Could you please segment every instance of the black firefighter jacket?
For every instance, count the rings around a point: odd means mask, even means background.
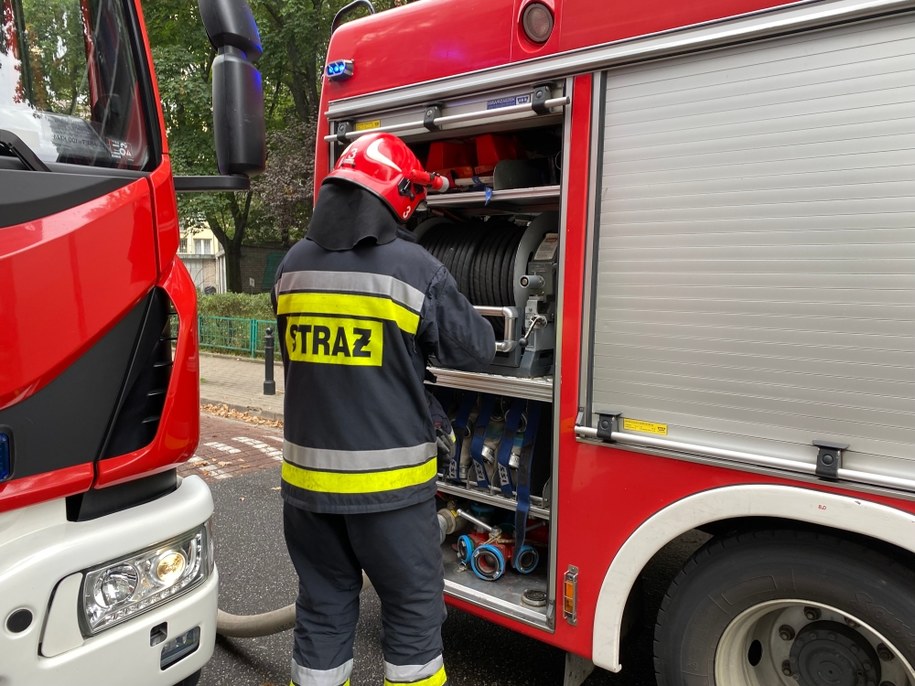
[[[375,512],[410,506],[433,496],[438,458],[434,430],[423,381],[428,360],[444,367],[473,370],[488,364],[496,353],[493,327],[473,310],[446,269],[399,226],[385,204],[371,193],[351,184],[327,182],[321,188],[308,237],[294,245],[279,266],[273,296],[285,373],[284,461],[282,471],[282,494],[289,503],[314,512],[339,513]]]

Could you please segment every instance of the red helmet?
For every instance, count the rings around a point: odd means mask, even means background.
[[[345,149],[326,179],[347,181],[365,188],[384,200],[401,222],[406,222],[421,202],[425,199],[427,187],[443,193],[449,186],[447,178],[438,174],[426,172],[418,159],[402,140],[390,133],[370,133],[358,138]]]

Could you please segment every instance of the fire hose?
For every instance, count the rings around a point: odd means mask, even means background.
[[[295,624],[295,603],[274,610],[256,615],[237,615],[218,609],[216,631],[219,636],[234,638],[255,638],[275,634],[293,628]],[[439,517],[440,526],[444,537],[444,518],[441,511]]]
[[[272,635],[293,628],[295,624],[295,604],[292,603],[284,607],[264,613],[252,615],[236,615],[218,609],[216,632],[221,636],[237,638],[252,638]]]

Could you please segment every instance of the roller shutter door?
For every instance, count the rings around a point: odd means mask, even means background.
[[[592,417],[609,410],[662,427],[644,426],[671,439],[815,462],[814,439],[850,444],[845,467],[900,476],[915,474],[915,20],[911,13],[608,71],[606,85],[592,324],[590,390]]]

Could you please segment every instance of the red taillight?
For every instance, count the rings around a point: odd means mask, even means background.
[[[541,44],[546,42],[549,38],[552,32],[554,24],[553,14],[549,7],[539,2],[533,2],[523,9],[521,18],[521,22],[524,32],[528,39],[535,43]]]

